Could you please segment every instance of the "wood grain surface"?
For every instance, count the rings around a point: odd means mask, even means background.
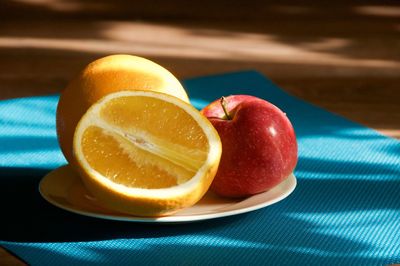
[[[90,61],[108,54],[119,53],[135,54],[149,58],[164,66],[181,79],[198,76],[239,70],[254,69],[263,73],[288,92],[305,100],[364,125],[375,129],[385,135],[400,139],[400,5],[395,1],[300,1],[281,1],[277,3],[265,1],[202,1],[196,2],[179,0],[165,1],[114,1],[12,0],[0,2],[0,99],[50,94],[61,91],[75,74]],[[20,262],[4,250],[0,250],[0,265],[13,265]]]

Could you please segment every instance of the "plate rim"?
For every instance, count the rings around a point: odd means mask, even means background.
[[[128,222],[147,223],[181,223],[194,222],[214,219],[237,215],[254,211],[274,204],[286,198],[294,191],[297,186],[297,179],[292,172],[286,179],[276,186],[277,187],[291,179],[291,186],[277,197],[258,204],[242,208],[214,213],[197,214],[191,215],[174,216],[174,215],[158,217],[141,217],[122,213],[117,215],[96,213],[81,210],[78,208],[70,207],[62,204],[46,196],[46,194],[42,190],[44,180],[49,178],[50,175],[57,170],[67,166],[65,165],[54,169],[44,176],[39,182],[38,189],[41,196],[43,198],[49,203],[61,209],[77,214],[89,217],[108,220]],[[237,203],[243,202],[241,200]],[[269,192],[267,191],[262,193]]]

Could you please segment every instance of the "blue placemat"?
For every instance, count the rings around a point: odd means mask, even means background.
[[[223,95],[238,94],[251,94],[268,100],[284,110],[293,123],[299,142],[299,162],[295,173],[298,179],[298,185],[294,193],[282,202],[248,214],[198,223],[179,225],[150,225],[110,221],[88,218],[63,211],[48,204],[40,196],[37,189],[40,178],[50,170],[65,163],[57,144],[55,132],[55,112],[58,96],[48,96],[0,101],[0,200],[2,207],[0,243],[31,265],[86,265],[102,263],[106,264],[217,265],[274,265],[278,264],[303,265],[382,265],[400,262],[400,142],[383,136],[372,130],[361,126],[290,96],[257,72],[250,71],[197,78],[185,81],[185,85],[195,107],[201,108],[211,101]]]

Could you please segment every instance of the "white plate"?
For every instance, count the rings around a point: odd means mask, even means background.
[[[79,176],[72,171],[69,166],[64,166],[54,170],[45,176],[41,181],[39,186],[39,190],[42,196],[50,203],[65,210],[87,216],[105,219],[113,220],[137,222],[164,223],[174,223],[191,222],[211,219],[235,215],[252,211],[271,205],[287,197],[296,188],[296,177],[292,174],[283,182],[271,190],[243,199],[233,199],[221,198],[209,192],[195,205],[180,211],[170,216],[150,218],[148,217],[139,217],[118,213],[101,206],[101,204],[87,192],[82,183]]]

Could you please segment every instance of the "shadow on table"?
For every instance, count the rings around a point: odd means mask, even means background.
[[[397,74],[399,56],[396,47],[398,9],[395,1],[310,1],[283,1],[278,4],[257,0],[245,4],[228,1],[205,1],[188,5],[186,1],[176,0],[154,5],[144,2],[132,5],[131,1],[124,0],[114,1],[56,1],[45,0],[41,1],[6,1],[0,10],[1,24],[0,52],[5,67],[1,70],[11,76],[16,71],[21,71],[19,78],[30,79],[25,82],[38,82],[40,75],[46,76],[48,69],[52,69],[51,84],[45,84],[60,88],[65,86],[64,82],[89,62],[103,55],[113,53],[127,53],[136,54],[155,59],[170,70],[174,70],[174,64],[168,64],[169,58],[173,58],[174,62],[181,60],[193,60],[193,64],[185,64],[178,73],[184,73],[188,65],[193,68],[200,64],[221,69],[221,66],[232,64],[232,59],[240,58],[239,62],[252,67],[261,66],[273,72],[276,64],[299,65],[294,71],[318,72],[318,68],[328,69],[337,68],[338,73],[348,68],[355,68],[359,71],[366,71],[370,68]],[[15,59],[18,55],[23,56],[25,63],[20,65]],[[73,52],[81,52],[80,59]],[[26,69],[30,65],[36,66]],[[375,71],[369,75],[376,75]]]
[[[173,26],[174,22],[185,21],[194,21],[201,27],[190,29],[187,33],[199,36],[235,37],[244,32],[259,33],[274,37],[280,42],[308,48],[317,51],[328,51],[348,57],[375,59],[393,59],[393,55],[377,49],[371,54],[364,48],[378,47],[384,39],[374,40],[369,39],[371,33],[387,34],[392,35],[397,34],[397,21],[399,13],[396,1],[385,0],[381,1],[313,1],[309,0],[300,2],[291,0],[277,2],[256,0],[243,3],[233,3],[227,0],[217,1],[205,1],[189,4],[183,0],[176,0],[165,2],[161,2],[156,5],[145,2],[132,3],[126,0],[110,1],[103,0],[73,1],[56,1],[45,0],[40,2],[34,1],[8,1],[3,3],[0,15],[5,21],[19,20],[44,21],[48,20],[53,21],[61,20],[80,21],[81,25],[77,25],[74,32],[55,29],[53,23],[40,24],[27,30],[18,28],[11,23],[8,28],[3,29],[3,36],[18,36],[19,30],[23,36],[30,37],[68,39],[75,38],[79,39],[107,37],[101,24],[92,23],[92,21],[170,21]],[[233,21],[241,21],[241,24],[229,23]],[[253,25],[249,29],[246,25]]]

